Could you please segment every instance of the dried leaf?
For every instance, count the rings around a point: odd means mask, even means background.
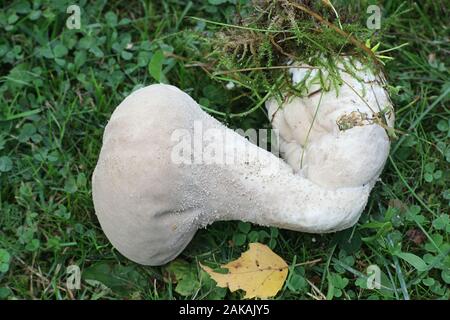
[[[206,266],[200,265],[217,283],[218,287],[229,288],[232,293],[239,289],[245,290],[246,294],[244,298],[248,299],[253,298],[267,298],[275,296],[282,287],[286,279],[288,272],[288,266],[285,261],[271,250],[268,246],[258,243],[250,243],[247,251],[242,254],[240,258],[220,267],[228,269],[228,273],[224,274],[215,272],[210,268]]]
[[[420,245],[426,241],[426,236],[420,229],[414,228],[415,229],[411,229],[406,232],[406,235],[410,241],[414,242],[416,245]]]

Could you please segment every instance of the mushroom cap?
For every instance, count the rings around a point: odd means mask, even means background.
[[[198,216],[198,210],[193,203],[186,203],[177,189],[189,184],[190,175],[185,172],[185,167],[170,165],[171,153],[174,144],[170,138],[174,128],[185,128],[199,107],[191,97],[175,87],[156,84],[137,90],[127,97],[114,111],[104,131],[103,143],[97,164],[92,177],[92,187],[94,207],[102,229],[115,248],[132,260],[144,264],[151,263],[155,265],[161,264],[177,256],[191,240],[198,228],[191,221]]]

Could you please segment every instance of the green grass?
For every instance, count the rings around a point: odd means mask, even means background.
[[[244,89],[226,90],[223,83],[209,77],[202,64],[210,49],[204,40],[215,27],[193,17],[231,24],[236,7],[233,0],[187,1],[175,0],[153,1],[98,1],[78,1],[82,8],[82,28],[78,31],[65,28],[66,9],[72,1],[4,1],[0,2],[0,215],[0,299],[96,299],[100,298],[169,299],[242,298],[242,292],[232,293],[216,287],[199,267],[198,262],[216,266],[236,258],[254,241],[267,244],[292,266],[286,284],[276,299],[309,299],[322,297],[341,299],[450,299],[449,184],[450,138],[449,102],[450,98],[448,8],[440,1],[405,2],[401,10],[405,11],[382,36],[381,51],[407,43],[408,45],[390,53],[395,59],[385,66],[390,84],[395,88],[392,95],[396,110],[396,128],[402,131],[394,143],[385,169],[358,224],[349,230],[330,235],[311,235],[236,222],[220,222],[200,231],[179,258],[166,267],[145,267],[132,263],[112,248],[99,227],[92,205],[90,179],[100,149],[103,129],[116,105],[135,88],[153,83],[158,78],[180,87],[231,127],[254,128],[269,125],[259,105],[263,97],[251,96]],[[365,289],[366,268],[374,263],[382,270],[382,290]],[[80,266],[83,277],[81,290],[67,290],[66,285],[66,268],[73,264]],[[385,0],[384,15],[388,17],[398,10],[401,0]],[[367,1],[353,9],[364,18]],[[166,59],[158,57],[160,51],[166,52]],[[321,261],[303,265],[299,264],[317,259]]]

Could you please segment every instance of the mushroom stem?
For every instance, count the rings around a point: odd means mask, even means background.
[[[209,182],[199,181],[197,198],[208,198],[209,208],[204,211],[199,219],[200,226],[204,226],[218,220],[240,220],[266,226],[272,226],[304,232],[317,233],[333,232],[350,227],[356,222],[365,206],[374,181],[370,181],[365,186],[334,188],[323,187],[298,174],[284,161],[271,153],[245,140],[239,135],[232,132],[233,144],[227,139],[226,144],[237,146],[236,153],[241,156],[231,165],[212,164],[191,169],[196,177],[203,176],[208,177]],[[210,186],[211,190],[202,189],[206,185]]]

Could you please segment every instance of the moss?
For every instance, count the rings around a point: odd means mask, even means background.
[[[359,21],[359,17],[351,12],[351,7],[344,5],[337,7],[332,6],[329,1],[261,0],[255,0],[250,3],[253,9],[252,13],[245,17],[237,16],[235,24],[224,25],[211,40],[214,50],[210,57],[215,61],[213,75],[219,81],[233,82],[244,88],[248,88],[254,96],[260,96],[270,91],[274,95],[279,95],[287,93],[295,95],[302,95],[304,83],[293,87],[290,78],[287,65],[295,62],[308,64],[326,71],[328,79],[320,79],[326,90],[339,87],[340,81],[336,65],[342,55],[348,55],[360,60],[373,69],[380,69],[381,66],[376,56],[365,44],[368,39],[372,44],[378,41],[380,33],[369,29]]]

